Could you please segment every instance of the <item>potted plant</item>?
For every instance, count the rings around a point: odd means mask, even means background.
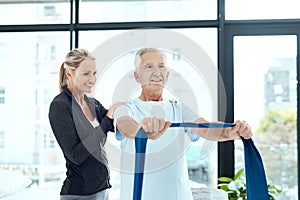
[[[246,192],[246,181],[244,175],[244,168],[242,168],[235,174],[234,178],[226,177],[219,177],[218,180],[221,183],[217,185],[219,186],[219,188],[227,192],[229,200],[245,200],[247,199]],[[280,193],[282,192],[280,188],[278,186],[268,183],[268,191],[270,199],[271,200],[276,200],[275,195]]]

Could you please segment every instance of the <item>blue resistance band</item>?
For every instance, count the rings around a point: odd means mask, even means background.
[[[246,184],[247,200],[269,200],[268,189],[267,184],[266,177],[263,164],[261,157],[251,138],[247,139],[241,138],[243,142],[244,146],[245,171],[246,177]],[[135,147],[136,151],[135,160],[135,172],[134,179],[133,200],[142,200],[143,175],[144,169],[145,156],[147,141],[147,136],[142,127],[138,132],[135,138]],[[169,127],[179,127],[202,128],[221,128],[232,127],[236,124],[227,123],[172,123]]]

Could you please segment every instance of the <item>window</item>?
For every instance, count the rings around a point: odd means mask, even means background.
[[[296,48],[296,36],[293,35],[289,36],[283,35],[281,36],[238,36],[234,37],[234,71],[236,76],[234,78],[235,102],[235,117],[238,119],[248,119],[252,127],[254,134],[253,138],[262,156],[268,179],[268,181],[283,188],[280,199],[297,199],[297,170],[298,166],[297,161],[297,127],[296,123],[297,119],[297,107]],[[240,169],[243,165],[243,146],[240,141],[235,141],[235,166],[236,170]]]
[[[0,104],[5,104],[5,88],[4,87],[0,87]]]
[[[20,1],[2,0],[0,3],[0,11],[1,15],[0,22],[1,25],[20,24],[55,24],[70,23],[70,5],[69,0],[65,0],[53,1],[51,4],[51,1]],[[15,13],[18,13],[17,18]]]
[[[119,1],[104,1],[86,0],[82,0],[80,4],[80,12],[81,12],[79,21],[82,23],[101,22],[99,23],[108,22],[134,22],[157,21],[172,21],[195,20],[208,20],[217,19],[217,8],[216,10],[217,0],[208,0],[198,1],[194,0],[174,1],[163,0],[159,1],[155,0],[150,0],[140,1],[142,0],[127,1],[123,0]]]
[[[5,148],[5,132],[4,131],[0,131],[0,151]]]
[[[279,103],[288,102],[290,101],[290,87],[291,89],[290,82],[290,72],[287,70],[279,70],[275,68],[276,69],[271,69],[266,73],[265,78],[265,92],[266,104],[270,106],[275,103]],[[293,63],[295,64],[295,59],[291,59],[289,60],[294,61]],[[283,61],[284,60],[280,61],[283,62]],[[279,64],[284,64],[282,63],[281,63]]]
[[[56,57],[56,47],[54,46],[50,46],[50,60],[55,61]]]
[[[11,145],[5,145],[2,150],[4,159],[1,159],[0,165],[13,165],[22,168],[38,168],[40,176],[46,178],[40,178],[39,187],[51,187],[52,181],[60,181],[60,177],[64,172],[64,162],[61,156],[61,151],[54,138],[48,121],[48,111],[50,100],[59,93],[58,88],[58,73],[62,60],[69,48],[69,32],[42,32],[0,33],[0,54],[0,80],[5,83],[5,87],[2,86],[0,90],[0,98],[6,99],[0,107],[0,119],[1,121],[0,130],[5,131],[5,142]],[[56,171],[52,174],[45,174],[45,170],[40,169],[46,164],[49,171]],[[51,48],[53,54],[57,54],[52,61],[50,55]],[[58,176],[50,180],[47,176]],[[12,76],[19,81],[12,81]],[[22,151],[15,151],[16,148],[22,149]],[[46,135],[45,142],[43,136]]]
[[[6,143],[5,138],[5,133],[4,131],[0,131],[0,158],[1,160],[5,160],[5,141]]]
[[[56,7],[53,5],[47,5],[45,6],[44,7],[44,15],[45,17],[50,16],[55,16],[56,14]]]
[[[240,20],[273,19],[293,19],[300,18],[299,10],[298,9],[300,6],[300,1],[296,0],[275,1],[271,0],[248,0],[244,1],[236,0],[226,0],[225,2],[226,8],[226,20]]]

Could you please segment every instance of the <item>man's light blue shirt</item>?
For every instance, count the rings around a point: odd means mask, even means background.
[[[186,148],[191,144],[191,141],[197,141],[200,137],[191,133],[190,128],[169,128],[161,137],[155,140],[148,140],[146,152],[142,197],[143,200],[164,200],[168,199],[177,200],[192,200],[193,198],[190,188],[187,163],[185,153]],[[121,108],[116,110],[115,115],[115,119],[123,115],[128,115],[135,119],[139,124],[143,118],[150,117],[150,116],[154,117],[163,118],[168,121],[173,122],[192,122],[202,117],[190,110],[190,109],[175,101],[171,101],[163,100],[158,102],[156,101],[150,101],[144,102],[137,98],[129,101],[126,105]],[[121,141],[122,156],[121,161],[121,187],[120,200],[132,200],[133,188],[135,152],[134,140],[126,138],[117,131],[116,138]]]

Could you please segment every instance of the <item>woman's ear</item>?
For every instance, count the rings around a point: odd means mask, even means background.
[[[71,75],[69,70],[67,68],[65,71],[66,77],[70,77]]]

